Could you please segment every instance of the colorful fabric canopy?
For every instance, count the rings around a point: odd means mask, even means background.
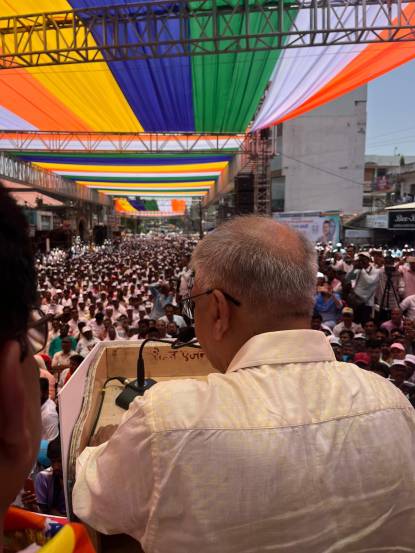
[[[208,194],[227,167],[232,155],[186,154],[160,154],[156,155],[140,154],[118,154],[114,153],[102,154],[71,153],[25,152],[13,151],[12,156],[30,162],[34,165],[66,177],[80,184],[115,197],[135,196],[154,197],[188,197],[197,196],[202,197]]]
[[[415,58],[415,45],[411,42],[384,42],[386,43],[355,44],[336,46],[311,46],[294,50],[285,50],[279,59],[265,100],[253,124],[253,130],[268,127],[295,117],[329,102],[410,60]],[[346,27],[365,26],[381,27],[387,24],[387,10],[381,10],[377,4],[367,5],[366,11],[362,10],[360,21],[355,21],[356,10],[352,5],[348,7],[340,4],[337,9]],[[415,5],[411,3],[402,3],[403,13],[400,23],[395,19],[394,24],[411,26],[415,25]],[[299,10],[295,22],[297,29],[308,29],[310,24],[308,10]],[[391,2],[387,4],[392,17],[396,17],[397,11],[396,3]],[[319,11],[320,23],[326,15],[322,7]],[[397,33],[397,37],[409,34],[407,29]],[[389,30],[379,33],[387,40]]]
[[[115,208],[118,213],[132,215],[142,217],[169,217],[184,216],[187,204],[186,200],[182,199],[174,199],[170,200],[162,199],[157,199],[146,200],[139,197],[135,198],[117,198],[115,201]]]
[[[13,130],[124,132],[195,132],[228,133],[245,132],[253,118],[260,100],[264,100],[251,129],[257,130],[297,116],[328,102],[415,57],[415,48],[411,42],[390,42],[371,44],[345,44],[338,46],[309,46],[281,51],[275,48],[277,37],[263,36],[264,51],[189,56],[182,55],[178,45],[178,57],[162,58],[163,46],[158,47],[160,57],[144,60],[106,62],[104,52],[100,62],[2,70],[0,74],[0,129]],[[168,39],[185,35],[189,38],[208,38],[203,44],[207,53],[214,47],[212,21],[209,14],[213,8],[218,12],[218,31],[223,36],[232,31],[245,31],[248,24],[245,14],[220,15],[225,0],[203,0],[199,10],[206,10],[206,17],[189,18],[188,26],[180,27],[175,17],[168,21]],[[136,0],[22,0],[15,2],[0,0],[0,12],[2,16],[90,7],[98,7],[121,3],[127,6]],[[368,26],[379,28],[387,24],[387,14],[397,15],[396,2],[388,2],[383,9],[369,3],[359,12],[346,0],[330,7],[330,14],[337,11],[344,27]],[[123,173],[123,178],[143,178],[147,184],[154,177],[153,166],[150,162],[146,170],[132,164],[123,170],[101,170],[100,176],[112,184],[114,173]],[[46,160],[45,167],[84,182],[103,182],[88,179],[97,170],[79,166],[76,173],[72,173],[71,161],[58,165]],[[185,177],[203,176],[204,181],[217,177],[220,169],[211,166],[203,173],[201,166],[192,173],[166,167],[164,178],[176,177],[183,183]],[[290,14],[294,21],[296,32],[310,29],[310,11],[306,9],[292,10]],[[408,33],[415,22],[415,4],[402,2],[403,14],[399,24],[408,27],[398,34]],[[264,15],[259,11],[249,16],[249,31],[253,34],[263,31]],[[131,22],[121,28],[132,38],[142,33],[141,22]],[[99,47],[103,40],[102,29],[94,25],[95,35],[88,37],[89,44]],[[278,24],[278,9],[267,11],[267,18]],[[329,15],[324,7],[317,12],[317,24]],[[43,49],[35,34],[31,38],[33,48]],[[162,40],[164,31],[154,28],[154,34]],[[15,37],[5,35],[3,41],[13,41]],[[116,28],[105,28],[106,33],[117,32]],[[335,31],[337,23],[334,16],[331,28]],[[61,31],[70,39],[70,29]],[[265,4],[270,5],[269,0],[255,0]],[[356,13],[361,13],[361,21],[356,21]],[[345,33],[339,29],[339,37]]]
[[[244,132],[252,119],[279,55],[278,49],[263,52],[199,56],[183,56],[106,63],[104,53],[102,62],[34,68],[22,68],[4,71],[0,75],[0,126],[5,129],[86,131],[163,132],[185,131],[206,132]],[[79,8],[107,6],[113,4],[129,4],[136,0],[113,1],[105,0],[20,0],[16,2],[0,0],[0,12],[2,16]],[[160,40],[179,37],[179,33],[187,33],[189,38],[197,38],[213,32],[213,28],[192,20],[185,30],[178,20],[173,18],[168,23],[168,37],[164,37],[162,29],[154,29],[155,36],[160,35]],[[133,38],[143,30],[139,21],[121,29]],[[258,32],[261,26],[261,14],[251,14],[250,22],[252,32]],[[247,23],[244,15],[236,16],[231,21],[234,30],[243,29]],[[219,15],[219,31],[226,31],[230,19]],[[94,25],[95,33],[93,39],[98,47],[102,42],[102,31]],[[200,8],[211,12],[212,3],[202,2]],[[276,39],[265,38],[263,43],[272,45]],[[203,43],[207,51],[213,46],[213,41]],[[115,30],[108,25],[104,31],[111,34]],[[278,14],[276,10],[270,17],[277,22]],[[159,47],[159,53],[163,54],[163,47]],[[215,5],[222,7],[220,0]],[[36,47],[36,36],[32,38]],[[68,30],[68,40],[72,31]]]

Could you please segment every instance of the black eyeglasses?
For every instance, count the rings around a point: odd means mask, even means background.
[[[210,289],[206,291],[192,296],[188,296],[181,301],[182,307],[182,313],[188,317],[193,321],[194,319],[194,314],[195,304],[193,300],[196,298],[213,293],[214,289]],[[225,298],[236,306],[240,306],[241,302],[222,290],[218,289],[223,294]]]
[[[48,336],[48,322],[52,317],[49,315],[45,315],[39,308],[33,308],[30,313],[27,327],[26,336],[20,336],[20,340],[22,351],[22,358],[26,357],[28,350],[28,344],[30,344],[33,355],[41,352],[46,347]]]

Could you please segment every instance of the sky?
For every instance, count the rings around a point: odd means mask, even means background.
[[[415,155],[415,99],[414,95],[415,87],[415,61],[412,61],[371,82],[368,87],[367,118],[366,150],[367,154],[391,155],[397,154],[406,155]]]

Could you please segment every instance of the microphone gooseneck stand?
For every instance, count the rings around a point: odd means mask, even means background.
[[[124,389],[117,397],[115,401],[116,405],[126,410],[128,410],[130,404],[137,396],[141,396],[157,382],[154,379],[145,379],[145,367],[143,351],[146,344],[150,342],[165,343],[170,344],[173,349],[179,349],[183,347],[192,347],[200,349],[200,345],[195,343],[195,335],[193,327],[183,328],[176,340],[156,338],[147,338],[141,343],[137,363],[137,377],[134,381],[127,383]]]

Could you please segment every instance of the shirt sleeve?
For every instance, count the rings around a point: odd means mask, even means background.
[[[46,407],[46,411],[44,414],[42,411],[42,439],[51,441],[57,437],[59,433],[59,418],[54,404],[52,405],[48,404]],[[52,403],[54,401],[50,400]]]
[[[402,312],[404,312],[409,308],[410,304],[410,301],[409,303],[408,298],[405,298],[400,304],[400,308]]]
[[[38,504],[44,506],[48,506],[48,498],[49,494],[48,492],[48,488],[50,481],[47,474],[42,471],[36,476],[35,483],[35,493]]]
[[[151,294],[154,298],[157,298],[160,293],[158,289],[159,284],[156,282],[149,285],[149,290]]]
[[[144,410],[144,398],[137,398],[132,404],[118,428],[109,441],[97,447],[87,447],[77,460],[76,480],[73,492],[73,508],[79,518],[97,530],[105,534],[127,533],[140,541],[144,534],[150,514],[150,504],[154,486],[154,479],[151,442],[152,436]]]

